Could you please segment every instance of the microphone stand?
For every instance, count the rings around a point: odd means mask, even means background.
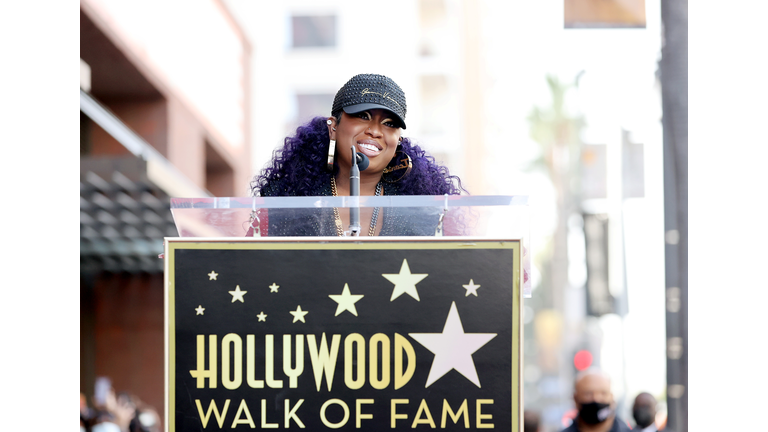
[[[350,198],[351,202],[350,213],[350,222],[349,229],[352,236],[359,236],[361,228],[360,223],[360,211],[359,207],[360,185],[360,172],[357,161],[357,156],[355,147],[351,146],[352,156],[352,164],[350,172]]]

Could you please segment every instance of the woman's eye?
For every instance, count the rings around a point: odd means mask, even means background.
[[[390,121],[386,121],[385,123],[384,121],[384,125],[391,128],[397,128],[397,126],[394,122]]]
[[[365,120],[369,120],[370,119],[370,115],[366,112],[361,112],[363,113],[358,113],[357,116],[358,117]]]

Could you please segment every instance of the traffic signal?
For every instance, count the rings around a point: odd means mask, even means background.
[[[593,361],[593,357],[591,353],[587,350],[581,350],[576,352],[573,358],[573,363],[577,371],[582,371],[588,368],[592,365]]]

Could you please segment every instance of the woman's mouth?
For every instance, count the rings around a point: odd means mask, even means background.
[[[357,142],[357,146],[360,152],[364,154],[369,157],[374,157],[380,154],[381,150],[378,145],[378,144],[372,141],[360,141],[362,142]]]

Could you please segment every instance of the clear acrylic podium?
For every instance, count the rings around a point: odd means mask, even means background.
[[[331,222],[334,208],[339,212],[348,212],[351,207],[368,208],[378,207],[385,220],[390,215],[397,215],[400,224],[389,232],[395,236],[429,236],[468,237],[490,239],[521,240],[523,247],[523,298],[531,297],[529,210],[527,196],[432,196],[338,197],[324,196],[320,197],[224,197],[202,198],[171,198],[171,210],[180,237],[221,238],[236,237],[300,236],[330,234],[327,228]],[[360,240],[365,241],[366,237],[361,235]]]

